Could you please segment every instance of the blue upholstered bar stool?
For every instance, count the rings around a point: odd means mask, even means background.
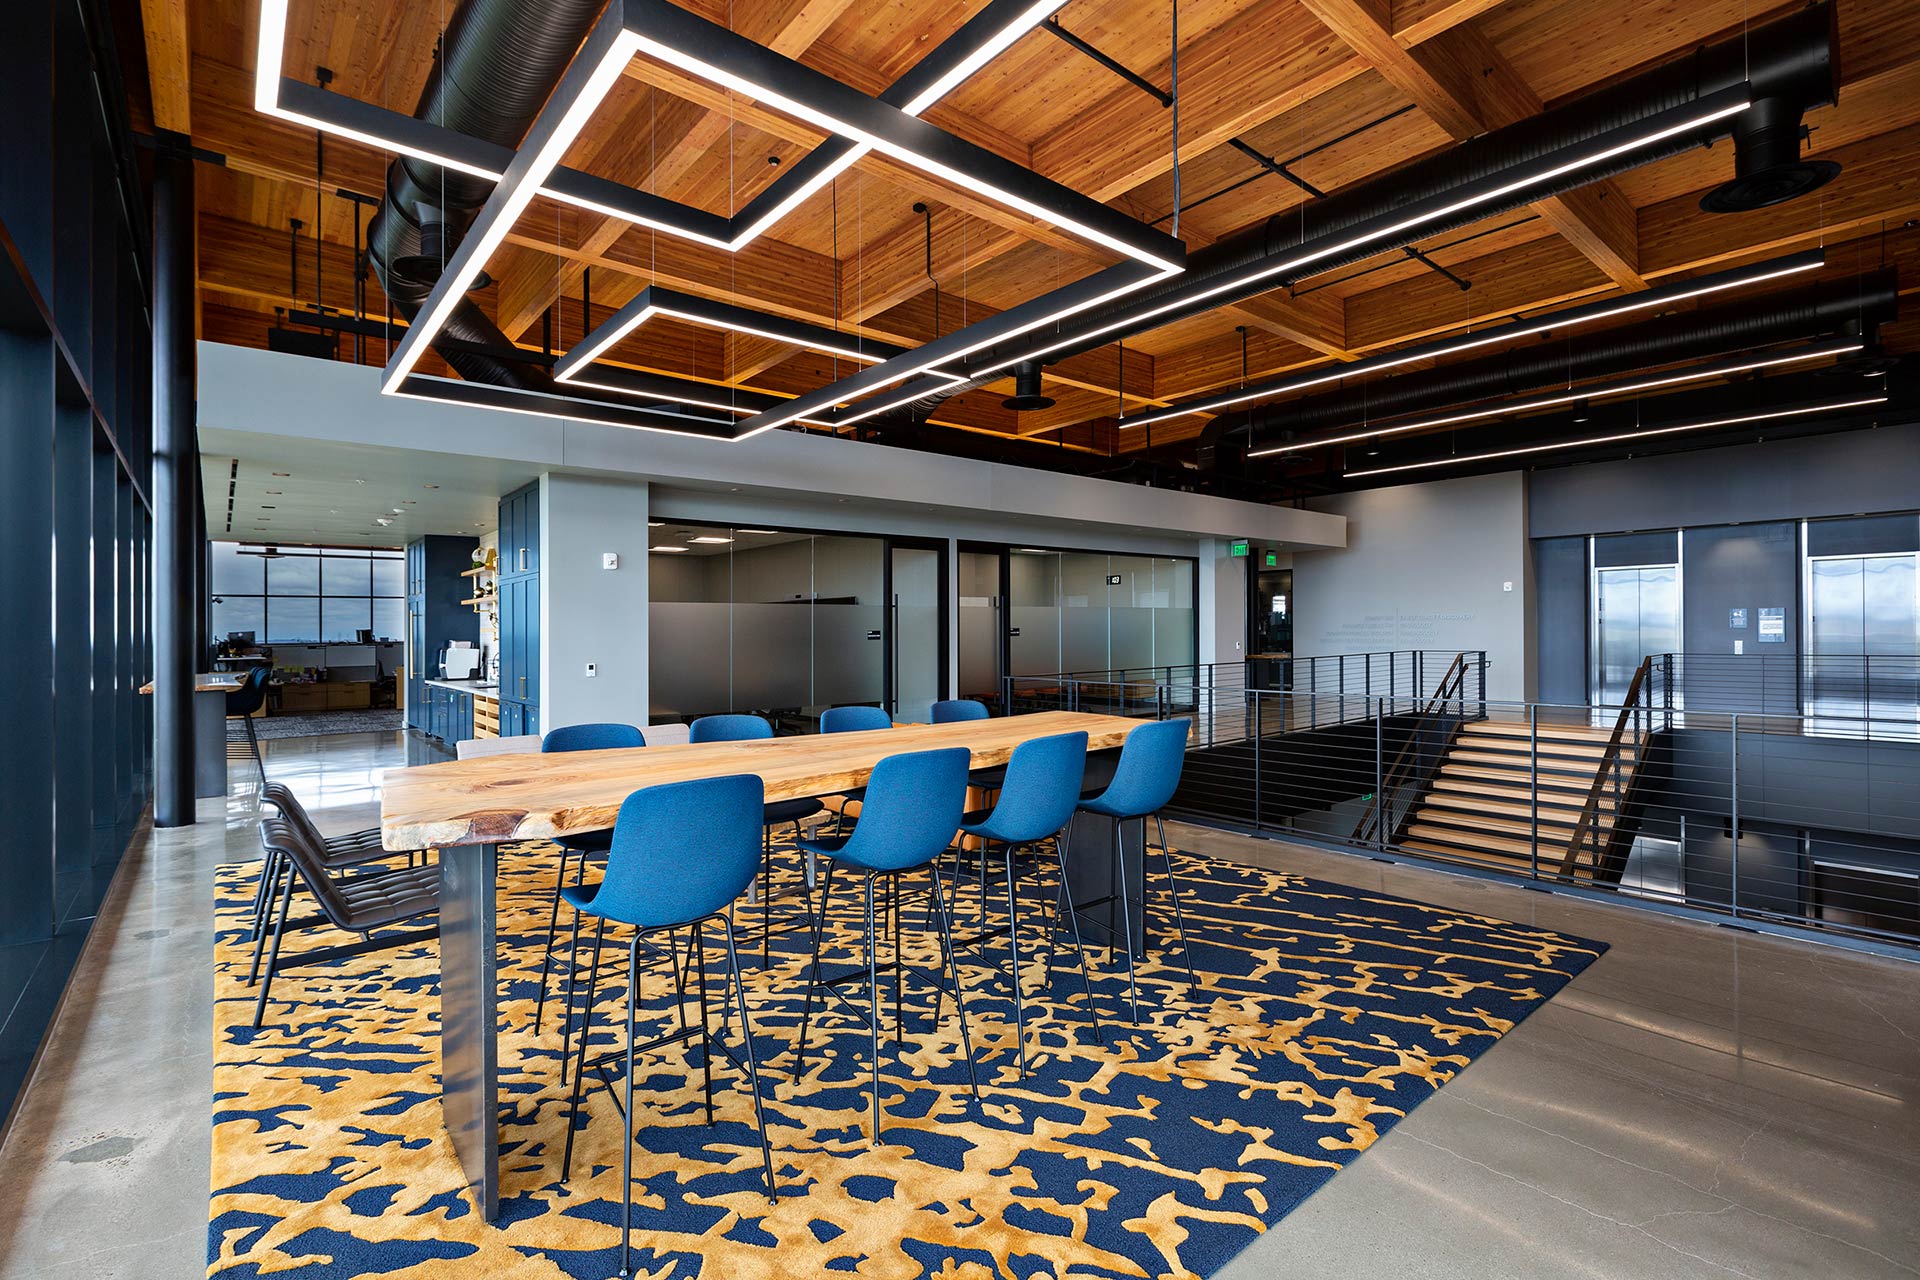
[[[1146,874],[1146,818],[1153,817],[1159,832],[1161,852],[1190,984],[1197,986],[1191,964],[1191,955],[1180,905],[1178,881],[1173,873],[1159,812],[1172,799],[1181,776],[1190,724],[1185,718],[1144,723],[1127,734],[1112,780],[1098,796],[1079,801],[1078,810],[1113,820],[1112,848],[1115,859],[1117,892],[1089,902],[1073,903],[1063,870],[1061,894],[1070,917],[1093,907],[1117,901],[1123,922],[1117,935],[1107,921],[1092,922],[1118,939],[1126,956],[1132,1019],[1138,1024],[1138,996],[1132,942],[1132,908],[1137,904],[1144,911],[1145,885],[1138,901],[1130,896],[1126,882],[1121,824],[1139,820],[1143,850],[1142,879]],[[1062,903],[1056,900],[1056,915]]]
[[[989,709],[980,701],[969,699],[951,699],[934,702],[931,707],[930,721],[936,724],[988,719]]]
[[[952,699],[934,702],[931,707],[930,721],[939,724],[987,720],[990,716],[989,710],[981,701],[970,699]],[[970,771],[969,787],[989,793],[996,792],[1004,785],[1006,770],[1005,766],[992,766]],[[980,919],[984,922],[988,890],[986,884],[987,872],[984,844],[978,862],[978,879],[980,887]],[[955,877],[957,883],[960,868],[957,860]]]
[[[567,887],[565,895],[578,912],[596,917],[594,974],[607,921],[631,927],[625,1023],[625,1105],[621,1112],[623,1160],[622,1276],[629,1276],[636,1054],[698,1037],[702,1046],[708,1124],[713,1122],[712,1056],[715,1042],[726,1048],[709,1021],[705,977],[706,926],[717,919],[723,928],[734,1011],[740,1018],[770,1201],[776,1193],[751,1025],[748,1021],[729,906],[753,879],[764,789],[758,776],[739,775],[654,786],[634,792],[622,803],[612,837],[605,877],[596,887]],[[636,1045],[634,1026],[641,971],[639,951],[644,935],[690,928],[701,1004],[700,1027],[687,1026]],[[590,980],[573,1080],[562,1181],[568,1180],[583,1079],[589,1066],[602,1067],[621,1056],[618,1051],[590,1064],[588,1057],[594,991]]]
[[[557,934],[557,920],[570,862],[578,862],[574,877],[576,883],[584,880],[586,860],[589,854],[604,854],[611,845],[612,831],[555,837],[560,850],[536,1009],[535,1036],[540,1032]],[[587,723],[560,727],[547,732],[541,742],[542,753],[638,748],[646,745],[642,731],[635,726],[621,723]]]
[[[821,715],[820,732],[826,734],[880,730],[894,727],[891,715],[881,707],[858,705],[830,708]],[[845,822],[845,804],[864,800],[864,788],[856,788],[843,794],[841,807],[836,814],[836,834],[843,834]],[[811,863],[808,887],[812,887]]]
[[[749,901],[762,907],[763,965],[770,963],[772,843],[772,831],[777,827],[792,824],[797,840],[802,834],[800,822],[825,810],[818,798],[805,797],[775,801],[764,805],[762,841],[762,870]],[[771,739],[774,735],[771,724],[761,716],[746,714],[724,714],[698,718],[690,725],[689,740],[693,744]],[[783,923],[782,929],[795,927],[806,922],[806,915],[802,913]]]
[[[962,747],[892,755],[879,761],[869,779],[861,818],[850,835],[805,841],[801,846],[830,859],[821,881],[820,899],[814,912],[813,957],[796,1056],[796,1078],[803,1076],[810,1016],[816,992],[835,997],[869,1025],[872,1075],[873,1144],[879,1143],[882,1122],[879,1078],[880,1006],[875,880],[925,868],[931,869],[940,918],[943,958],[955,993],[970,1081],[976,1103],[979,1097],[965,1007],[937,860],[951,841],[963,815],[969,752]],[[820,948],[825,911],[835,873],[842,867],[865,878],[863,967],[828,977],[822,975]],[[865,1014],[839,994],[838,986],[865,976],[870,1004]],[[946,982],[907,968],[899,956],[896,934],[895,956],[885,968],[900,974],[909,973],[943,991]]]
[[[1021,966],[1014,857],[1019,847],[1052,841],[1063,884],[1066,871],[1059,835],[1073,817],[1086,764],[1088,735],[1082,731],[1029,740],[1016,747],[1006,768],[1006,781],[990,811],[966,815],[960,830],[982,840],[983,851],[996,841],[1002,846],[1008,920],[1005,930],[1012,954],[1011,985],[1015,1009],[1021,1076],[1027,1076],[1024,1011],[1020,982]],[[1098,1030],[1085,955],[1075,915],[1070,913],[1089,1014]],[[1000,933],[997,928],[962,942],[965,946]]]

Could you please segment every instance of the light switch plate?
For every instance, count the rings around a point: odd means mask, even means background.
[[[585,678],[593,678],[597,676],[597,664],[590,662],[585,664]]]
[[[1512,592],[1513,588],[1513,581],[1503,581],[1503,592]]]

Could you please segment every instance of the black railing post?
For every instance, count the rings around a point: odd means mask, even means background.
[[[1373,806],[1374,816],[1374,843],[1383,853],[1386,846],[1387,797],[1384,793],[1383,731],[1384,708],[1376,705],[1375,726],[1375,781]]]
[[[1253,824],[1256,830],[1262,828],[1261,801],[1261,741],[1263,734],[1262,699],[1257,691],[1253,696],[1253,764],[1252,779],[1253,801]]]

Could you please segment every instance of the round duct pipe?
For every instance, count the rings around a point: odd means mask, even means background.
[[[1744,83],[1760,98],[1776,98],[1803,108],[1833,102],[1837,84],[1837,18],[1832,3],[1815,5],[1577,98],[1518,123],[1477,136],[1430,157],[1307,203],[1191,254],[1184,274],[1068,320],[1062,330],[1019,336],[979,353],[968,363],[972,368],[1003,367],[1009,359],[1047,346],[1052,360],[1272,291],[1286,282],[1272,276],[1180,304],[1181,297],[1205,293],[1220,276],[1272,259],[1294,256],[1317,241],[1332,241],[1367,220],[1411,211],[1422,202],[1443,202],[1466,184],[1531,163],[1544,162],[1587,140]],[[1725,119],[1530,188],[1503,204],[1487,202],[1421,224],[1420,236],[1439,234],[1552,194],[1574,189],[1726,136],[1732,123]],[[1309,273],[1317,274],[1369,258],[1394,246],[1370,241],[1369,246],[1316,259]],[[1056,346],[1062,335],[1089,334],[1079,345]]]
[[[1734,120],[1735,176],[1701,198],[1699,207],[1705,212],[1719,214],[1750,211],[1796,199],[1826,184],[1841,172],[1839,164],[1830,161],[1802,159],[1799,148],[1805,133],[1800,106],[1784,98],[1771,97],[1759,100]]]
[[[1017,411],[1039,410],[1053,407],[1056,401],[1042,392],[1042,370],[1039,361],[1025,361],[1014,367],[1015,394],[1002,402],[1005,408]]]
[[[1264,446],[1269,432],[1312,433],[1349,429],[1371,421],[1387,423],[1393,418],[1540,390],[1554,386],[1817,337],[1853,333],[1871,345],[1873,325],[1898,317],[1898,280],[1893,270],[1882,270],[1842,285],[1826,284],[1674,315],[1574,342],[1546,339],[1515,351],[1429,371],[1385,378],[1361,390],[1329,393],[1258,407],[1246,414],[1215,418],[1201,432],[1199,450],[1227,436],[1260,434]]]

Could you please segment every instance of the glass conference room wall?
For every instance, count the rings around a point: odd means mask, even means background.
[[[885,701],[887,669],[886,542],[874,537],[777,532],[665,523],[652,531],[649,564],[650,718],[661,722],[723,712],[747,712],[766,716],[785,732],[809,730],[826,707]]]
[[[1197,655],[1195,561],[1184,558],[1014,549],[1007,560],[1008,648],[1009,674],[1017,676],[1191,664]]]

